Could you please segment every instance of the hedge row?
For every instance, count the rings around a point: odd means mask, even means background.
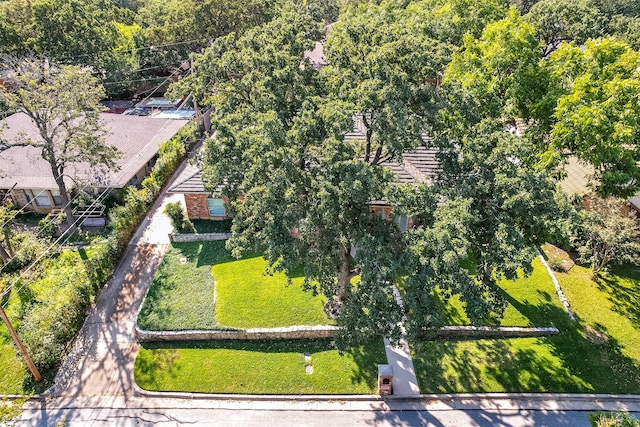
[[[193,139],[195,127],[188,125],[172,139],[161,146],[158,158],[149,177],[144,180],[141,188],[127,187],[124,191],[123,204],[113,208],[109,215],[112,232],[106,241],[95,242],[88,251],[65,251],[44,265],[40,279],[23,288],[20,297],[22,304],[19,332],[35,363],[45,377],[51,378],[67,350],[67,347],[83,323],[88,308],[94,301],[97,294],[110,275],[136,229],[165,184],[185,156],[187,146]]]

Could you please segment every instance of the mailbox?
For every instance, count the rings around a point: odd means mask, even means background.
[[[381,364],[378,367],[378,390],[380,395],[386,395],[393,394],[393,369],[391,365]]]

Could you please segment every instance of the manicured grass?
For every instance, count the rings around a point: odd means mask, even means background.
[[[540,288],[541,298],[532,298],[530,292],[502,284],[511,304],[527,319],[535,325],[554,324],[561,332],[558,336],[540,338],[489,340],[437,340],[413,343],[414,362],[422,393],[457,392],[561,392],[640,393],[640,326],[638,322],[638,269],[619,270],[600,285],[590,280],[589,270],[575,265],[568,274],[556,274],[578,318],[576,322],[570,321],[555,295],[547,301],[548,290]]]
[[[376,392],[377,364],[386,362],[382,339],[341,355],[333,349],[329,340],[299,340],[295,341],[228,341],[154,344],[143,344],[135,364],[135,380],[143,389],[197,392],[249,394],[368,394]],[[310,375],[305,372],[305,365],[311,365],[314,369]],[[310,361],[305,361],[304,353],[311,353]]]
[[[302,277],[293,278],[292,283],[288,284],[285,274],[264,275],[267,262],[259,256],[251,256],[238,260],[230,256],[223,241],[210,242],[174,243],[165,256],[142,307],[138,322],[140,328],[152,330],[169,330],[279,327],[301,325],[331,324],[323,309],[324,299],[320,296],[315,296],[301,289]],[[186,258],[188,262],[180,265],[180,259]],[[217,299],[214,305],[214,291]]]
[[[225,248],[225,241],[212,241],[210,242],[174,243],[164,257],[143,304],[138,320],[139,326],[144,329],[157,330],[216,329],[214,296],[215,288],[215,283],[211,273],[211,265],[230,254]],[[186,258],[187,262],[183,264],[179,261]]]
[[[597,282],[592,279],[590,269],[576,265],[567,273],[556,273],[557,278],[570,302],[572,309],[587,329],[587,333],[592,340],[602,339],[606,341],[605,346],[618,349],[622,355],[635,361],[636,365],[640,368],[640,267],[630,266],[612,269],[610,274]],[[636,378],[640,373],[636,372]]]
[[[543,307],[547,303],[557,298],[554,285],[540,261],[537,257],[532,264],[534,269],[531,275],[527,277],[522,276],[512,281],[502,279],[498,282],[501,289],[501,293],[506,299],[508,304],[500,323],[501,326],[552,326],[552,319],[543,311],[529,311],[525,314],[527,306]],[[467,325],[471,322],[466,315],[459,297],[454,296],[441,308],[445,314],[445,323],[451,325]]]
[[[320,296],[313,296],[311,292],[303,291],[301,287],[302,277],[292,278],[292,283],[288,284],[285,274],[277,273],[271,276],[263,274],[268,263],[261,257],[255,256],[238,260],[227,258],[214,265],[212,271],[216,282],[217,296],[216,319],[222,325],[237,328],[268,328],[303,325],[331,324],[324,311],[324,299]]]

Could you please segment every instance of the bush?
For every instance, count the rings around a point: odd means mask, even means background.
[[[169,217],[176,232],[181,232],[194,233],[195,229],[193,223],[187,218],[184,210],[180,202],[174,202],[166,205],[164,211]]]
[[[589,419],[591,423],[592,427],[640,427],[640,421],[631,417],[628,413],[620,412],[607,413],[599,412],[589,413]]]
[[[565,263],[563,259],[560,258],[555,256],[551,256],[548,260],[548,264],[549,266],[553,271],[565,273],[569,271],[569,266]]]
[[[37,236],[44,239],[51,240],[57,235],[58,231],[59,220],[57,219],[57,215],[49,214],[38,222],[37,231]]]

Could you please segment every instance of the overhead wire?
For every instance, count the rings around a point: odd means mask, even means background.
[[[2,300],[15,286],[40,260],[44,258],[53,247],[64,237],[66,233],[74,227],[83,217],[79,216],[71,227],[67,228],[56,241],[49,246],[27,269],[22,271],[18,278],[1,293],[0,294],[0,300]],[[115,189],[112,187],[107,187],[92,203],[89,208],[93,207],[97,203],[99,203]],[[153,142],[160,133],[164,130],[171,120],[172,119],[167,119],[163,125],[154,135],[146,145],[139,151],[141,152]],[[26,285],[24,282],[7,300],[2,306],[3,308],[7,306],[14,295],[18,294]],[[133,165],[134,157],[128,163],[124,169],[120,173],[116,181],[120,178],[123,173]],[[67,237],[64,243],[66,244],[74,233],[70,233]]]

